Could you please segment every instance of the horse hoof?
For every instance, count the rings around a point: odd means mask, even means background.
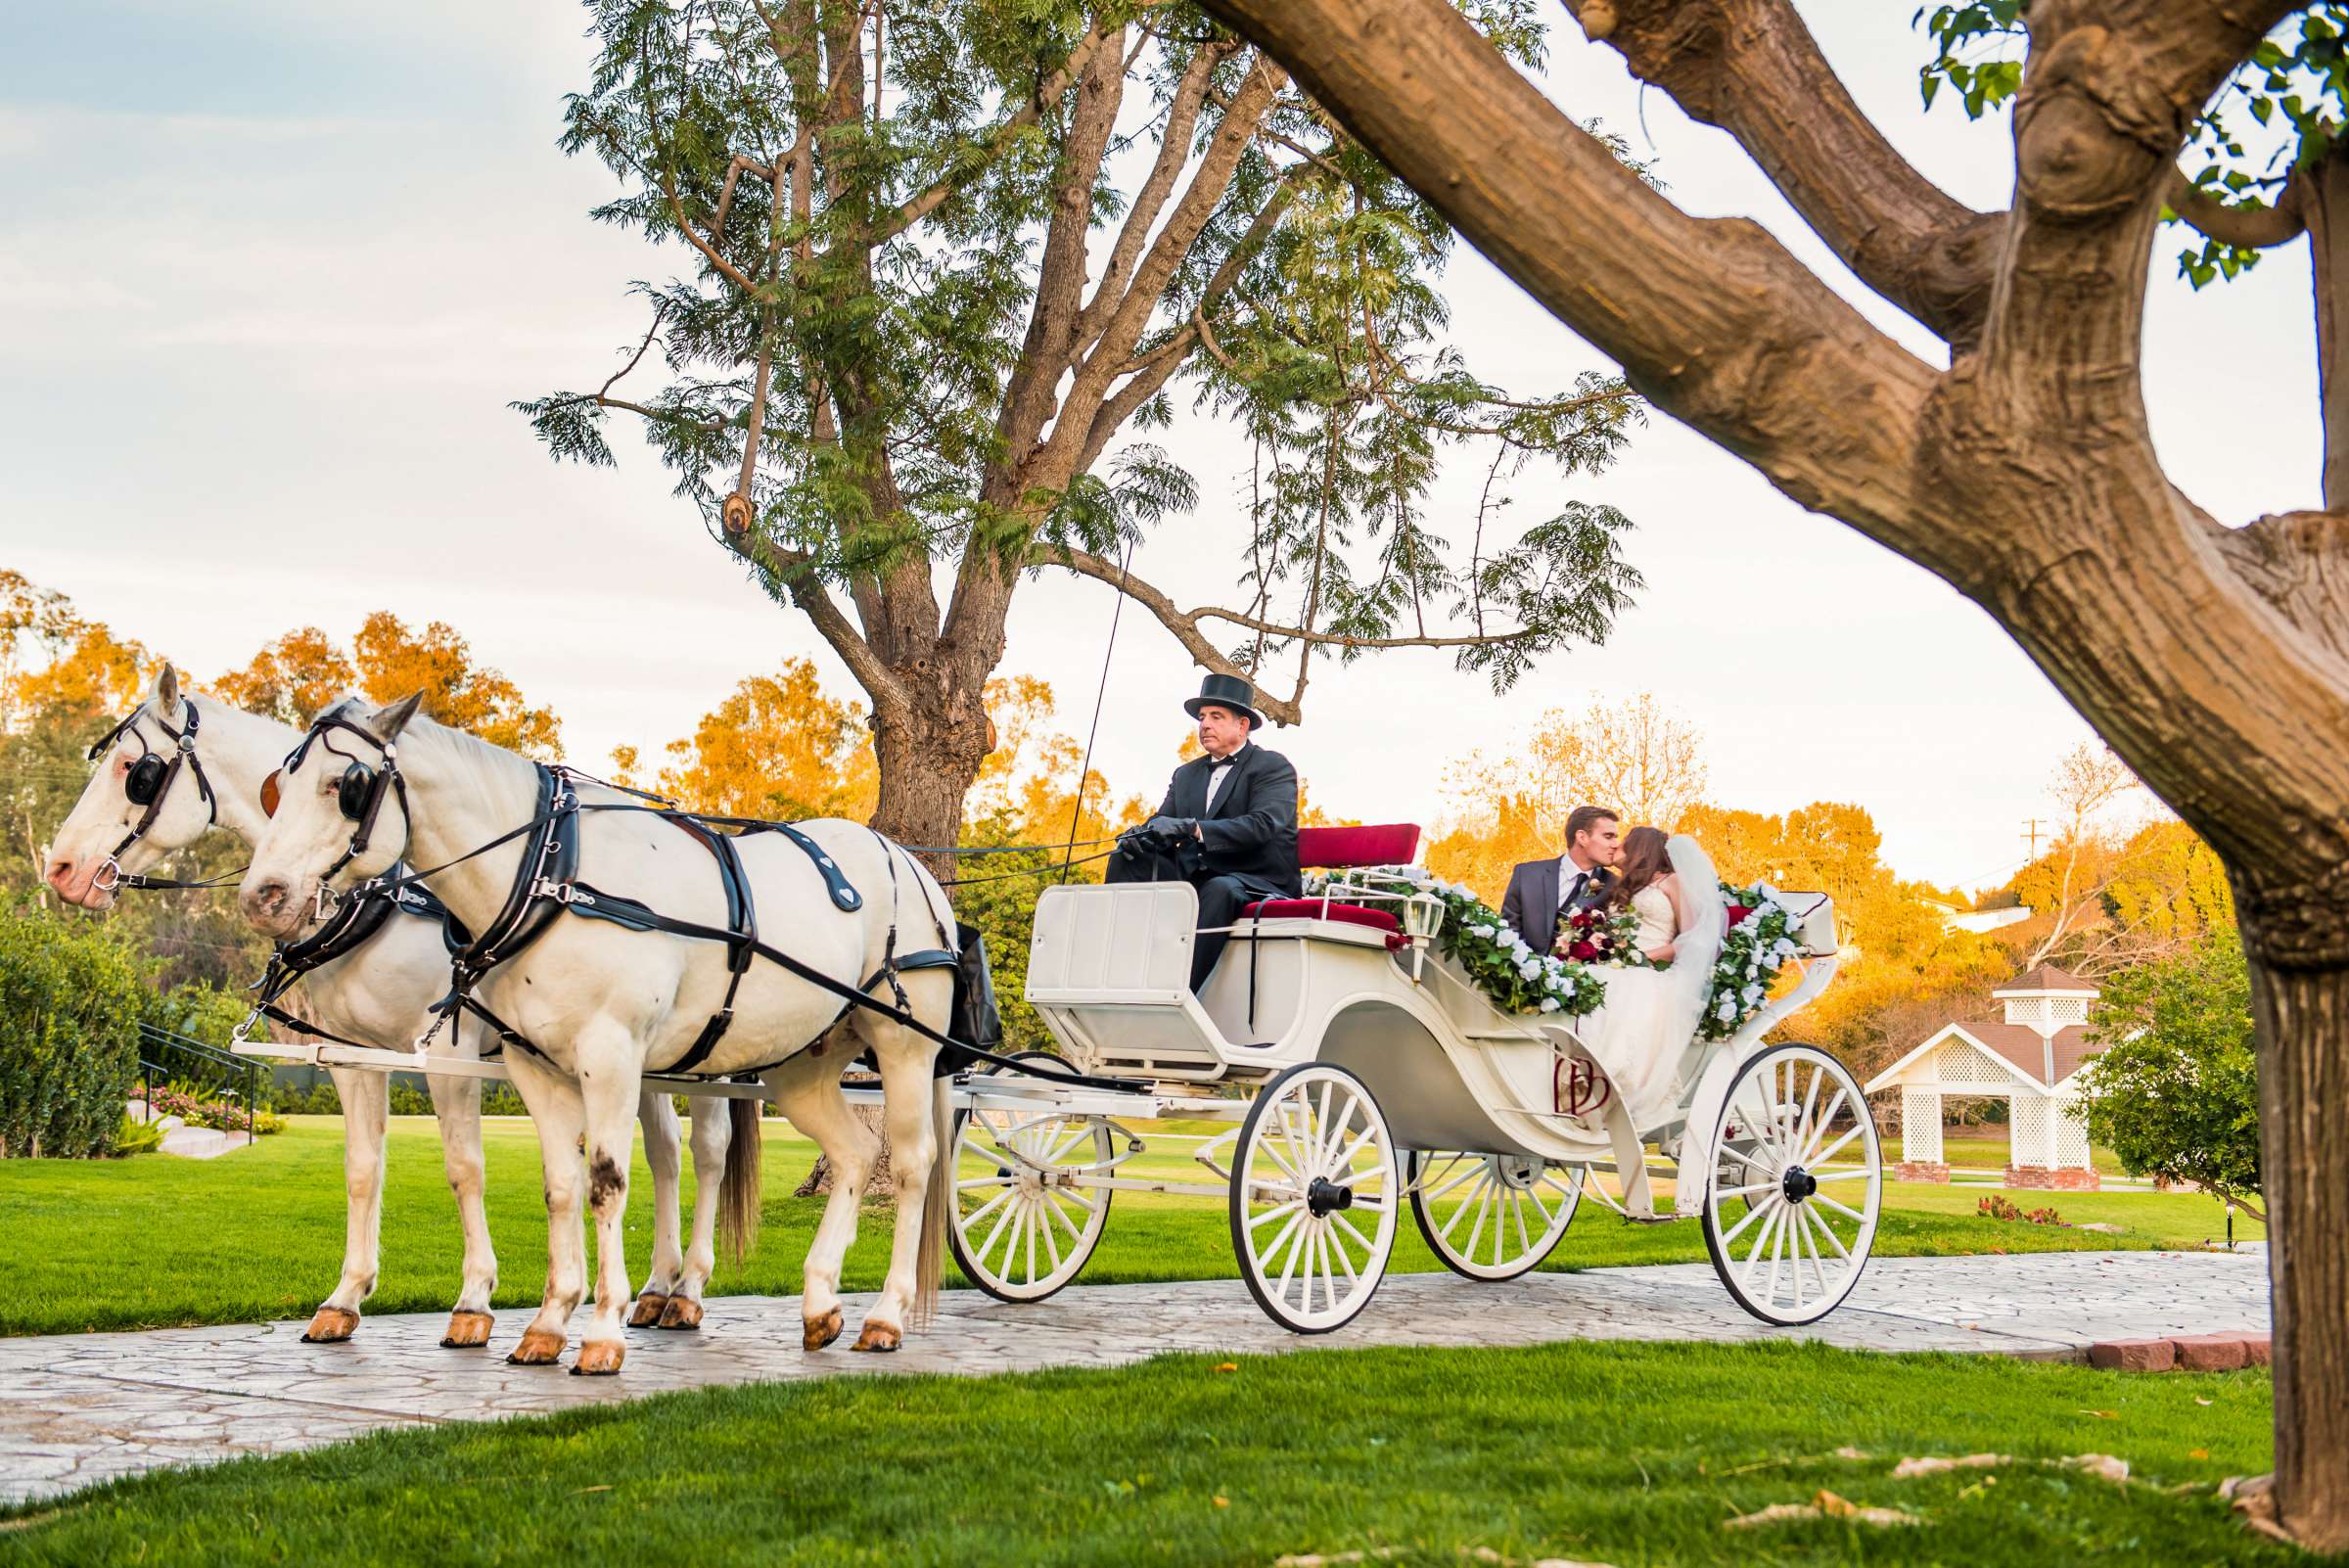
[[[440,1343],[443,1348],[479,1348],[486,1345],[493,1325],[492,1315],[484,1312],[457,1310],[452,1312],[446,1332]]]
[[[697,1330],[701,1325],[704,1314],[703,1304],[682,1296],[670,1297],[659,1318],[658,1327],[668,1330]]]
[[[671,1301],[668,1296],[647,1288],[636,1300],[627,1324],[631,1328],[665,1326],[665,1311]]]
[[[574,1376],[603,1376],[616,1375],[622,1368],[625,1353],[624,1344],[618,1341],[591,1341],[583,1344],[576,1362],[571,1369]]]
[[[566,1344],[565,1336],[533,1326],[526,1331],[521,1341],[507,1359],[508,1364],[525,1365],[551,1365],[557,1363]]]
[[[316,1312],[301,1337],[303,1343],[337,1343],[350,1340],[360,1323],[360,1314],[355,1311],[322,1306]]]
[[[845,1321],[841,1311],[837,1307],[819,1318],[805,1320],[804,1325],[804,1350],[809,1352],[820,1351],[836,1341],[844,1331]]]
[[[892,1353],[899,1349],[902,1336],[898,1329],[889,1324],[868,1320],[863,1326],[858,1340],[852,1348],[853,1352],[876,1353]]]

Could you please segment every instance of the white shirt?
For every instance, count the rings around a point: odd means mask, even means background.
[[[1236,765],[1247,749],[1247,743],[1243,742],[1242,746],[1234,750],[1227,759],[1211,759],[1212,765],[1206,788],[1205,811],[1212,812],[1220,790],[1236,769]]]
[[[1560,855],[1559,866],[1559,909],[1555,913],[1562,913],[1573,906],[1575,899],[1575,879],[1579,876],[1595,876],[1595,866],[1588,873],[1575,862],[1571,854]]]

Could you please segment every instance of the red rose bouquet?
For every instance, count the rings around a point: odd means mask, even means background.
[[[1602,904],[1573,911],[1562,918],[1554,951],[1559,956],[1589,964],[1645,966],[1649,960],[1635,941],[1638,923],[1637,913],[1630,907],[1610,908]]]

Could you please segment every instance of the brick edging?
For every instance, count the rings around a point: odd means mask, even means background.
[[[2091,1366],[2131,1371],[2167,1371],[2172,1370],[2223,1372],[2271,1363],[2271,1335],[2218,1334],[2106,1341],[2090,1344],[2086,1357]]]

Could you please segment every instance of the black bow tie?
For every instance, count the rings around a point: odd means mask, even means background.
[[[1237,753],[1227,757],[1212,761],[1210,768],[1221,768],[1235,765],[1239,759]]]

